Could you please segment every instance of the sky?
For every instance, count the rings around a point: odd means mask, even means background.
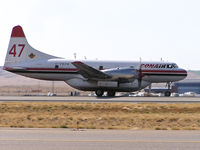
[[[76,59],[99,60],[120,60],[136,61],[142,59],[142,61],[158,61],[163,60],[177,63],[179,66],[188,70],[200,70],[200,0],[6,0],[0,2],[0,66],[3,66],[8,45],[12,28],[17,25],[21,25],[25,33],[27,39],[30,45],[39,50],[52,55],[59,56],[69,59],[74,59],[74,53],[76,53]]]

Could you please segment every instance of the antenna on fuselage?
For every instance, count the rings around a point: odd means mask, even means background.
[[[74,55],[74,59],[76,59],[77,54],[75,52]]]

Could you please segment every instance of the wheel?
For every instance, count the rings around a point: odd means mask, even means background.
[[[108,97],[114,97],[115,95],[115,91],[108,91],[107,94]]]
[[[99,97],[103,96],[104,92],[105,91],[98,89],[100,90],[96,90],[95,93],[97,96],[98,97]]]
[[[169,97],[171,94],[171,92],[169,91],[167,91],[163,94],[167,97]]]

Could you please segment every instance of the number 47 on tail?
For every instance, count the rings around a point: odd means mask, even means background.
[[[25,45],[26,44],[17,44],[19,45],[14,44],[10,50],[9,53],[9,55],[13,55],[13,57],[16,57],[17,53],[17,51],[16,53],[17,49],[16,51],[17,47],[21,48],[19,53],[18,56],[19,57],[20,57],[24,49]]]

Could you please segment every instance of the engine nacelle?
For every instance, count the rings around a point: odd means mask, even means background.
[[[105,73],[111,76],[112,76],[112,80],[121,79],[119,78],[126,79],[134,79],[138,78],[138,72],[135,68],[131,67],[124,67],[122,68],[109,69],[102,71]]]

